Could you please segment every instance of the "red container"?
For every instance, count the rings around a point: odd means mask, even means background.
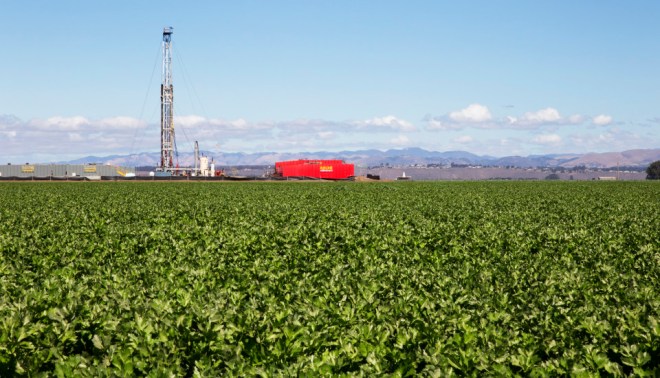
[[[354,164],[347,164],[340,160],[294,160],[290,161],[277,162],[275,166],[277,175],[284,177],[305,177],[321,179],[345,179],[354,176]]]

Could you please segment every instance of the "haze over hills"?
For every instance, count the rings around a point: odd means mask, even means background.
[[[660,149],[640,149],[617,152],[574,154],[560,154],[494,157],[485,155],[481,156],[465,151],[430,151],[419,148],[406,148],[404,149],[391,149],[386,151],[374,150],[366,150],[331,152],[324,151],[314,152],[284,153],[269,152],[259,153],[227,153],[202,151],[202,155],[212,157],[217,166],[258,165],[272,165],[278,161],[301,159],[341,159],[359,166],[397,165],[456,164],[525,167],[559,167],[570,168],[578,166],[593,168],[607,168],[619,166],[644,167],[652,162],[660,159]],[[159,152],[147,152],[129,155],[114,155],[102,157],[91,156],[64,162],[70,164],[84,164],[91,163],[127,166],[157,166],[159,158]],[[180,166],[193,166],[193,153],[179,153],[179,162]]]

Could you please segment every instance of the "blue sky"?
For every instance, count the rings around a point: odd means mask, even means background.
[[[99,156],[159,150],[160,52],[163,26],[173,26],[175,103],[178,150],[188,151],[196,138],[204,150],[233,152],[342,150],[418,147],[434,150],[461,150],[492,155],[601,152],[660,146],[660,1],[343,1],[120,1],[60,1],[5,1],[0,8],[0,45],[4,48],[0,64],[0,162],[51,161],[90,155]]]

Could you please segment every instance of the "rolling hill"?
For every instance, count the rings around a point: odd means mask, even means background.
[[[575,154],[559,154],[495,157],[483,155],[483,156],[464,151],[430,151],[419,148],[408,148],[404,149],[342,151],[338,152],[319,151],[315,152],[283,153],[272,152],[254,153],[214,153],[203,150],[202,154],[211,157],[217,166],[258,165],[272,165],[278,161],[300,159],[342,159],[360,166],[396,165],[401,166],[436,164],[443,165],[454,164],[523,167],[558,167],[571,168],[581,166],[590,168],[631,167],[644,167],[652,162],[660,159],[660,149],[641,149],[618,152]],[[159,159],[159,152],[145,152],[131,155],[91,156],[60,163],[77,164],[95,163],[128,166],[157,166]],[[179,166],[193,166],[193,153],[179,153]]]

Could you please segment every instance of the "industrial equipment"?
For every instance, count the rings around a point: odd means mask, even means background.
[[[300,160],[277,162],[275,166],[275,176],[280,177],[287,178],[291,177],[319,179],[339,180],[348,179],[354,176],[354,165],[345,163],[341,160],[308,160],[302,159]]]
[[[166,27],[163,29],[162,42],[162,72],[161,95],[161,148],[160,165],[156,168],[155,176],[187,175],[196,176],[215,176],[215,168],[213,163],[209,164],[208,157],[200,156],[198,142],[195,141],[194,148],[195,152],[194,159],[194,167],[179,167],[178,160],[178,154],[175,136],[173,92],[172,57],[172,41],[173,27]]]
[[[167,27],[163,29],[162,56],[162,72],[161,95],[161,144],[160,171],[167,172],[171,174],[175,171],[174,158],[176,151],[175,135],[173,115],[173,93],[172,70],[172,41],[173,27]]]

